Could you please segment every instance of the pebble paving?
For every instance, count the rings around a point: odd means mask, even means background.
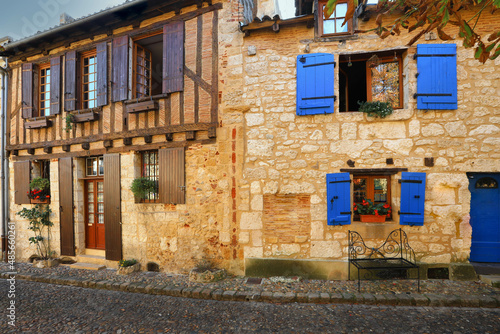
[[[450,333],[454,334],[475,333],[500,333],[500,308],[472,308],[379,306],[339,304],[265,303],[205,300],[83,288],[17,280],[16,285],[16,323],[14,328],[8,325],[6,319],[6,310],[9,298],[0,297],[0,333],[185,333],[402,333]],[[0,293],[7,291],[7,281],[3,279],[0,282]]]

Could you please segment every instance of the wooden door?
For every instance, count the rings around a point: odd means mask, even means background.
[[[105,231],[104,208],[104,181],[101,179],[96,179],[94,180],[86,180],[85,193],[85,199],[86,243],[86,248],[100,249],[105,250]]]

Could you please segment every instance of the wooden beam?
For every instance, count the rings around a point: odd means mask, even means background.
[[[123,138],[123,144],[127,146],[133,145],[132,144],[132,139],[134,139],[130,137],[128,138]]]
[[[48,154],[52,153],[52,147],[45,147],[44,146],[43,151]]]
[[[86,142],[84,143],[82,143],[81,146],[83,150],[89,150],[90,148],[90,143]]]
[[[186,140],[195,140],[195,131],[187,131],[186,134]]]
[[[144,141],[149,144],[150,143],[152,143],[153,136],[151,135],[148,135],[144,136]]]
[[[109,148],[113,147],[113,140],[105,140],[103,141],[103,145],[105,148]]]
[[[34,155],[35,151],[35,149],[33,148],[31,148],[27,150],[28,154],[33,155]]]
[[[216,138],[216,127],[212,127],[208,129],[208,137],[211,138]]]
[[[173,133],[167,133],[166,136],[166,140],[170,142],[171,141],[173,141]]]
[[[71,145],[62,145],[62,150],[65,152],[70,152]]]

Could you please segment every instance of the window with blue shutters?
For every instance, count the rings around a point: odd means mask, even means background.
[[[401,184],[401,195],[400,208],[399,212],[401,225],[422,226],[424,222],[424,209],[425,197],[426,173],[419,173],[403,172],[399,181]]]
[[[456,49],[456,44],[418,44],[416,53],[418,74],[417,81],[417,92],[414,97],[417,99],[417,108],[426,110],[430,109],[443,110],[448,110],[457,109],[457,72]]]
[[[327,187],[327,207],[328,205],[327,213],[328,225],[346,225],[351,223],[351,207],[350,184],[351,182],[349,173],[334,173],[326,175]]]
[[[334,70],[335,64],[333,54],[317,53],[316,54],[298,55],[297,62],[297,115],[306,115],[334,113],[334,103],[335,99],[334,92]]]

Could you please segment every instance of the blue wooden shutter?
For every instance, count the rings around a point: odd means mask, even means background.
[[[402,172],[402,177],[399,181],[401,184],[401,195],[400,208],[399,212],[401,225],[422,226],[424,222],[424,209],[425,195],[426,173],[418,173]]]
[[[351,182],[349,173],[334,173],[326,175],[327,187],[327,220],[328,225],[344,225],[351,224],[351,207],[350,184]]]
[[[301,55],[297,56],[297,111],[297,115],[307,115],[333,113],[334,103],[335,99],[334,92],[334,71],[335,63],[333,54],[316,53],[316,54]]]
[[[417,47],[417,67],[418,71],[417,88],[417,92],[416,96],[418,109],[434,109],[445,110],[457,109],[457,73],[456,44],[419,44]]]

